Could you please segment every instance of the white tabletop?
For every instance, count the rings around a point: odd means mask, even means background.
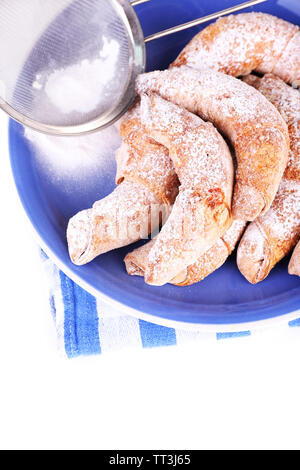
[[[276,327],[268,332],[234,340],[206,341],[198,345],[148,350],[137,353],[112,353],[105,356],[67,360],[57,355],[55,333],[48,307],[48,289],[30,226],[19,202],[10,171],[7,146],[7,119],[0,114],[0,153],[1,229],[0,233],[1,247],[0,367],[0,449],[144,449],[293,448],[300,449],[299,426],[300,411],[299,406],[300,377],[299,370],[300,344],[300,328]]]

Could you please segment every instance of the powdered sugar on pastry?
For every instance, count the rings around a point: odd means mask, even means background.
[[[235,247],[245,228],[246,224],[244,221],[233,221],[232,225],[223,236],[192,265],[183,270],[172,279],[170,283],[180,286],[185,286],[193,284],[202,280],[221,266],[232,252]],[[125,260],[126,269],[129,275],[134,275],[143,276],[149,264],[149,254],[156,240],[154,239],[126,255]]]
[[[300,31],[298,31],[291,39],[288,44],[281,56],[281,57],[273,69],[272,72],[286,82],[291,84],[295,87],[300,88]]]
[[[300,243],[299,241],[297,245],[295,248],[289,263],[288,270],[289,274],[296,275],[300,276]]]
[[[275,69],[275,73],[287,81],[295,82],[299,76],[299,68],[295,67],[295,61],[299,60],[299,54],[291,54],[300,44],[297,34],[299,29],[297,26],[271,15],[253,12],[227,16],[210,25],[195,36],[183,50],[173,64],[173,66],[187,65],[198,70],[210,69],[223,72],[234,76],[245,75],[254,70],[264,73],[271,72]],[[286,60],[291,66],[288,70]]]
[[[300,95],[298,91],[287,85],[278,78],[271,75],[267,75],[261,79],[257,77],[246,77],[245,81],[255,87],[269,99],[278,109],[287,122],[290,136],[291,143],[288,164],[274,201],[267,213],[260,217],[248,227],[239,245],[237,260],[240,271],[251,283],[256,283],[264,279],[276,263],[288,253],[298,240],[300,235],[300,131]]]
[[[148,257],[149,263],[145,271],[145,282],[156,285],[162,285],[168,282],[179,272],[191,264],[221,236],[231,223],[230,209],[233,178],[233,166],[231,154],[225,142],[212,125],[204,122],[197,116],[163,99],[157,95],[142,95],[141,106],[141,120],[144,130],[156,140],[168,148],[181,184],[180,190],[169,218],[157,237]]]
[[[274,202],[268,212],[263,216],[263,223],[268,229],[265,230],[271,231],[274,237],[283,242],[297,234],[300,229],[300,181],[295,181],[283,178]]]
[[[251,220],[268,209],[273,201],[286,165],[288,155],[289,139],[286,124],[276,109],[256,90],[237,79],[217,72],[192,70],[188,67],[182,67],[160,72],[153,72],[139,76],[137,80],[137,89],[139,93],[155,92],[164,98],[184,107],[194,113],[211,122],[230,139],[234,147],[238,165],[237,170],[233,204],[233,212],[236,219]]]
[[[171,146],[172,156],[172,160],[180,180],[182,186],[195,188],[200,185],[205,190],[211,189],[212,185],[227,184],[226,178],[232,174],[232,163],[231,159],[224,159],[220,158],[220,147],[223,153],[229,152],[226,145],[220,146],[220,136],[212,124],[208,123],[204,123],[195,115],[186,112],[186,110],[178,106],[175,106],[157,96],[152,95],[149,99],[145,94],[142,98],[142,113],[141,118],[144,130],[166,145]],[[205,132],[198,132],[200,127],[204,128]],[[232,184],[232,176],[229,183]],[[189,117],[187,120],[187,113]]]
[[[118,170],[117,181],[119,185],[110,195],[94,204],[93,208],[79,213],[70,220],[67,232],[68,246],[71,259],[74,263],[82,265],[91,261],[98,255],[148,236],[151,231],[155,230],[168,215],[178,191],[178,179],[168,154],[168,150],[140,131],[139,110],[134,107],[127,115],[121,124],[121,133],[123,137],[123,143],[117,154],[117,162]]]
[[[133,132],[127,137],[123,141],[122,145],[116,154],[117,168],[116,183],[120,184],[123,180],[139,182],[156,194],[157,198],[163,203],[172,204],[178,192],[178,179],[174,169],[174,166],[169,156],[168,150],[149,137],[140,129]]]
[[[182,272],[173,279],[171,283],[182,286],[185,286],[193,284],[202,280],[217,269],[224,264],[228,257],[233,251],[245,228],[246,224],[244,221],[234,220],[231,226],[219,240],[199,258],[193,265],[189,266],[185,272]]]
[[[107,197],[95,203],[92,209],[88,209],[77,214],[69,221],[67,232],[67,236],[70,256],[72,261],[78,265],[83,265],[91,261],[96,257],[106,252],[134,242],[142,238],[146,238],[151,230],[151,222],[155,221],[158,226],[160,218],[160,212],[164,209],[154,194],[145,187],[137,183],[124,181]]]

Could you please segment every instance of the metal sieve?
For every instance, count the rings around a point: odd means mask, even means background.
[[[253,0],[155,34],[145,38],[133,6],[152,0],[136,0],[131,2],[123,0],[0,0],[0,107],[10,116],[24,125],[45,133],[60,135],[80,135],[101,129],[115,122],[130,106],[135,96],[135,80],[137,75],[144,72],[146,63],[145,43],[265,1],[267,0]]]

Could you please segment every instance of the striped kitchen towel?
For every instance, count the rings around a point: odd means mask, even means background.
[[[120,313],[111,306],[98,300],[75,283],[56,267],[54,263],[42,252],[42,259],[48,275],[50,286],[50,305],[53,318],[56,326],[59,348],[61,352],[69,358],[73,358],[83,355],[94,355],[129,348],[148,348],[180,345],[208,340],[221,340],[229,338],[250,338],[254,333],[248,330],[236,332],[201,332],[176,329],[155,324]],[[300,318],[287,323],[289,327],[300,327]]]

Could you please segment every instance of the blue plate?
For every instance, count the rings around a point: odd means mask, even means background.
[[[152,287],[145,284],[141,278],[127,276],[122,259],[133,247],[128,247],[105,254],[86,266],[77,267],[70,262],[68,254],[65,234],[68,219],[78,211],[91,206],[93,202],[105,196],[113,189],[115,172],[114,155],[110,155],[110,163],[104,171],[87,172],[85,177],[79,180],[67,178],[65,173],[54,179],[51,165],[42,165],[25,138],[23,127],[11,120],[9,130],[10,153],[12,169],[20,198],[43,247],[65,273],[90,292],[100,297],[115,303],[124,311],[164,324],[169,325],[179,322],[186,326],[210,327],[215,324],[219,331],[221,324],[241,327],[241,323],[249,323],[272,319],[296,310],[300,308],[300,289],[299,278],[287,275],[287,258],[278,264],[265,281],[255,286],[250,285],[241,275],[236,266],[234,253],[225,265],[200,283],[193,286],[182,288],[169,285],[162,287]],[[146,35],[242,2],[234,0],[154,0],[141,6],[136,9],[145,34]],[[199,27],[147,44],[147,70],[166,68],[184,46],[199,29]],[[300,24],[300,0],[272,0],[249,10],[269,12],[295,24]]]

